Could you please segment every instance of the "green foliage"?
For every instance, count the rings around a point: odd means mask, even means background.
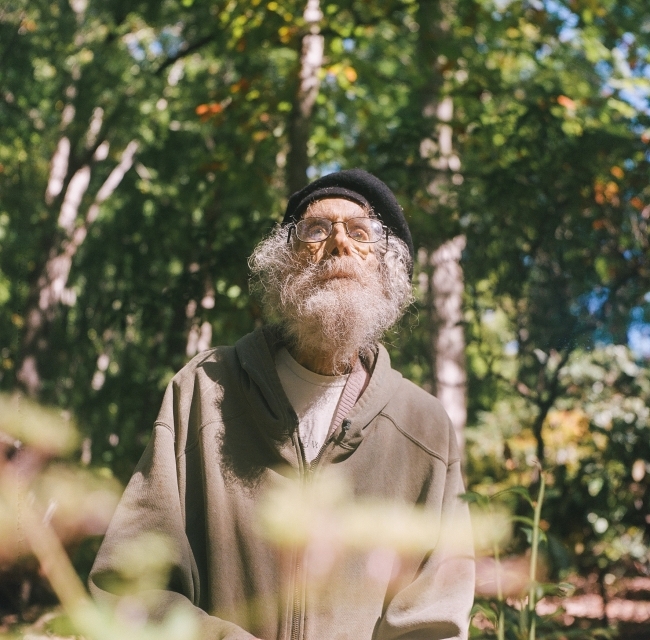
[[[522,486],[513,486],[491,495],[469,492],[463,497],[474,507],[475,521],[477,513],[497,513],[498,506],[506,502],[511,510],[517,503],[525,505],[526,512],[532,511],[532,516],[511,515],[510,520],[527,539],[524,548],[515,536],[500,540],[494,539],[491,547],[477,545],[477,595],[473,609],[474,623],[470,628],[470,638],[496,638],[500,640],[534,640],[538,638],[556,638],[603,639],[616,637],[615,632],[602,629],[566,629],[561,617],[561,608],[551,615],[540,615],[536,608],[537,602],[548,595],[565,597],[573,593],[574,587],[569,583],[551,583],[540,580],[539,573],[544,570],[544,563],[539,561],[542,554],[550,555],[552,538],[546,534],[542,527],[541,513],[544,508],[548,508],[545,502],[546,481],[545,474],[540,473],[536,498],[532,498],[529,490]],[[541,470],[537,463],[532,466],[538,474]]]
[[[647,524],[650,497],[648,432],[649,424],[650,386],[647,369],[638,365],[628,348],[610,345],[589,352],[577,351],[559,371],[560,381],[567,391],[554,410],[549,413],[542,429],[546,450],[548,488],[544,508],[544,527],[549,531],[546,557],[550,576],[560,580],[576,567],[582,575],[595,574],[603,585],[610,585],[622,578],[646,573],[650,559],[650,541]],[[502,488],[506,495],[512,483],[528,484],[534,480],[528,462],[535,453],[535,441],[522,426],[528,419],[526,402],[516,397],[510,401],[502,400],[494,412],[482,414],[478,428],[468,433],[468,470],[472,487],[482,493]]]
[[[645,514],[648,510],[647,365],[624,350],[632,311],[647,308],[650,204],[648,90],[650,15],[645,0],[549,2],[466,0],[444,3],[344,0],[321,3],[325,55],[307,148],[313,176],[338,168],[363,166],[379,175],[396,191],[423,257],[416,266],[418,304],[387,341],[394,363],[405,375],[432,391],[432,332],[426,254],[454,235],[464,234],[465,319],[469,385],[468,472],[472,486],[481,490],[531,482],[525,458],[544,455],[552,468],[545,516],[575,565],[618,575],[648,566]],[[196,337],[209,328],[212,344],[230,344],[261,321],[259,307],[248,295],[246,259],[256,242],[281,217],[287,196],[288,132],[299,80],[304,2],[165,1],[161,2],[9,0],[0,11],[0,386],[13,391],[48,260],[70,249],[70,236],[60,218],[67,187],[84,165],[92,171],[70,231],[88,231],[72,256],[63,298],[53,308],[38,342],[42,398],[75,414],[96,466],[107,467],[125,481],[144,447],[166,383],[196,350]],[[139,142],[133,163],[90,221],[86,217],[131,141]],[[53,159],[66,140],[71,151],[56,194],[51,191]],[[448,126],[453,145],[443,164],[436,140],[442,126]],[[447,97],[454,102],[450,121],[442,122],[435,109]]]

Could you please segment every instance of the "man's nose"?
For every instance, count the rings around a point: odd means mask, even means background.
[[[347,229],[344,222],[339,221],[332,223],[332,231],[328,241],[329,246],[328,248],[331,255],[347,256],[352,255],[352,245],[350,237],[347,234]]]

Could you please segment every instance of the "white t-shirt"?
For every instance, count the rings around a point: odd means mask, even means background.
[[[334,415],[349,374],[338,376],[326,376],[315,373],[305,368],[293,359],[286,348],[280,348],[275,357],[275,365],[284,390],[299,419],[299,435],[307,461],[311,462],[317,456],[327,437]]]

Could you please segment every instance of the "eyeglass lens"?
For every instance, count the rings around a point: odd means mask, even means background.
[[[381,240],[384,234],[384,229],[382,224],[379,220],[363,217],[365,218],[353,218],[349,219],[345,222],[340,222],[345,226],[347,234],[350,238],[357,242],[366,243],[373,243]],[[299,240],[306,242],[321,242],[327,239],[331,235],[334,224],[338,224],[327,219],[314,217],[303,219],[296,224],[296,234]]]

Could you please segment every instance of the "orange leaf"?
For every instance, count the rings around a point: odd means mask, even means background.
[[[349,66],[344,69],[344,74],[346,78],[349,82],[354,82],[356,81],[358,76],[356,71],[353,67]]]
[[[571,110],[575,110],[577,105],[572,99],[564,95],[560,95],[557,99],[558,104],[566,108]]]
[[[644,204],[642,200],[638,197],[636,196],[632,198],[631,197],[630,203],[633,207],[640,211],[644,208]]]
[[[230,89],[231,93],[238,93],[238,92],[243,90],[245,91],[250,85],[249,81],[244,78],[230,86]]]
[[[611,174],[617,178],[622,179],[624,175],[624,171],[619,167],[615,166],[610,169]]]

